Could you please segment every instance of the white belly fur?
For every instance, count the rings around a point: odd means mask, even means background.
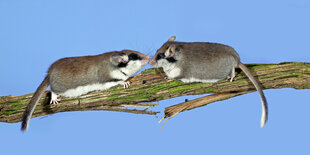
[[[199,79],[192,77],[188,79],[182,78],[184,79],[179,79],[183,82],[188,83],[195,82],[210,83],[214,83],[220,80],[221,79],[211,79],[205,80]]]
[[[98,84],[93,84],[84,86],[80,86],[76,88],[72,89],[70,89],[64,92],[65,93],[58,94],[65,97],[75,97],[80,96],[89,92],[97,90],[105,90],[117,85],[121,84],[125,81],[118,81],[116,82],[107,82],[103,84],[97,83]]]
[[[181,69],[177,67],[172,67],[174,68],[170,68],[166,69],[168,68],[164,68],[163,67],[164,71],[168,77],[172,79],[180,75]]]

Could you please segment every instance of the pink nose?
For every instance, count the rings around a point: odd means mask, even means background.
[[[154,59],[150,61],[150,63],[152,66],[156,65],[156,61]]]
[[[145,56],[142,61],[142,64],[145,65],[149,62],[150,58],[149,56]]]

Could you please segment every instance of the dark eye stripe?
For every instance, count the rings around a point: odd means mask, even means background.
[[[132,53],[128,55],[129,60],[142,60],[142,59],[139,55],[135,53]]]
[[[170,57],[166,58],[167,61],[171,63],[173,63],[177,61],[176,59],[172,57]]]
[[[165,58],[165,57],[164,53],[159,53],[156,58],[156,60],[159,60]]]
[[[122,62],[118,64],[118,67],[126,67],[128,63],[124,63]]]

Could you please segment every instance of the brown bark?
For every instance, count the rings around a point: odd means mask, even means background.
[[[145,104],[145,102],[156,102],[161,100],[180,96],[200,94],[214,94],[194,100],[165,108],[165,117],[171,117],[183,111],[203,106],[210,103],[255,91],[254,87],[247,77],[242,72],[237,70],[237,75],[234,81],[230,82],[225,80],[220,81],[214,84],[200,83],[183,83],[177,80],[167,80],[164,78],[165,74],[160,69],[147,69],[129,80],[133,83],[129,89],[123,89],[120,85],[108,90],[89,93],[78,98],[63,98],[59,104],[55,105],[46,104],[49,99],[48,90],[42,97],[33,115],[35,117],[51,114],[59,112],[72,111],[102,110],[115,111],[154,115],[158,113],[147,109],[158,104]],[[310,89],[310,63],[302,63],[290,62],[292,63],[268,64],[249,64],[247,66],[258,79],[264,89],[292,88],[299,89]],[[21,120],[22,114],[32,95],[31,94],[19,96],[10,96],[0,97],[0,122],[17,122]],[[134,107],[138,109],[129,109],[125,107]]]

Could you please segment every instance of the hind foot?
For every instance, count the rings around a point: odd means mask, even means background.
[[[227,77],[227,81],[228,79],[231,83],[232,82],[235,76],[235,68],[233,68],[230,76]]]
[[[57,103],[61,100],[59,99],[57,99],[61,96],[56,94],[57,93],[51,92],[51,99],[50,104],[59,104]]]

